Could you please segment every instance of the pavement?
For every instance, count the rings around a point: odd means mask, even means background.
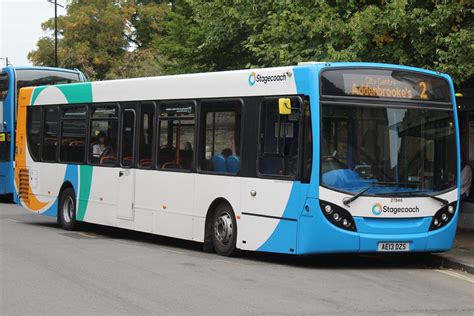
[[[454,244],[452,250],[447,252],[438,254],[436,255],[439,265],[445,268],[458,269],[465,271],[471,274],[474,274],[474,230],[458,230]]]

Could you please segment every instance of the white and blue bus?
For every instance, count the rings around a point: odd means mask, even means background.
[[[20,67],[11,65],[0,69],[0,196],[5,197],[9,197],[14,191],[13,177],[14,177],[13,165],[14,159],[14,154],[15,134],[15,126],[17,110],[17,102],[18,92],[22,87],[51,85],[85,81],[85,77],[79,70],[71,70],[56,68],[26,66]]]
[[[20,93],[15,181],[17,201],[30,211],[56,217],[64,229],[74,229],[79,222],[88,222],[201,242],[221,255],[230,255],[237,249],[294,254],[349,252],[434,252],[450,250],[455,235],[459,204],[459,135],[453,84],[449,76],[432,71],[395,65],[366,63],[309,63],[295,66],[107,81],[22,89]]]

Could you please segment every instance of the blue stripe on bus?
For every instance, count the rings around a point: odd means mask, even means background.
[[[63,182],[64,184],[66,181],[70,182],[73,187],[76,197],[78,194],[78,166],[74,165],[67,165],[65,174]],[[58,196],[55,201],[47,210],[42,213],[44,215],[56,217],[57,216],[58,206],[58,202],[59,196]],[[59,192],[56,193],[59,195]],[[76,203],[77,205],[77,200]]]
[[[279,220],[279,222],[271,235],[257,250],[261,251],[287,253],[296,253],[297,249],[298,221]],[[298,182],[294,182],[292,186],[288,201],[282,216],[284,218],[298,219],[300,217],[304,204],[305,198],[308,192],[309,185]],[[294,67],[293,71],[298,95],[310,95],[313,90],[315,82],[312,73],[311,67]],[[313,116],[313,125],[314,123],[314,114]],[[319,156],[319,147],[317,153]],[[316,153],[312,152],[314,156]]]

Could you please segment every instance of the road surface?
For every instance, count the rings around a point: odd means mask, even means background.
[[[201,244],[89,224],[74,232],[63,231],[56,223],[55,219],[30,213],[13,204],[0,204],[0,315],[31,314],[167,314],[245,314],[252,313],[281,314],[366,314],[474,315],[474,279],[472,275],[457,271],[439,269],[431,264],[432,255],[394,255],[390,256],[346,255],[298,257],[244,252],[231,259],[201,252]]]

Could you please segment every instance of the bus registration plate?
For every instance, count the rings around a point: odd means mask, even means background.
[[[411,245],[407,242],[381,242],[379,243],[378,244],[378,251],[383,252],[405,252],[409,251],[409,245]]]

